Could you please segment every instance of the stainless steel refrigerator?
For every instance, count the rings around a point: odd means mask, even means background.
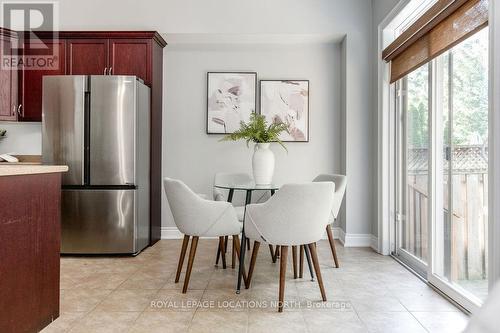
[[[61,225],[62,229],[61,252],[68,254],[137,254],[149,244],[149,185],[150,89],[134,76],[44,76],[43,81],[42,141],[42,163],[68,165],[69,171],[62,176],[62,198]]]

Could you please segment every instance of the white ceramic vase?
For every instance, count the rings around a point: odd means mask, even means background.
[[[275,159],[274,154],[269,148],[271,143],[257,143],[254,148],[254,152],[252,160],[252,164],[254,180],[257,185],[268,185],[272,183],[273,173],[274,175]]]

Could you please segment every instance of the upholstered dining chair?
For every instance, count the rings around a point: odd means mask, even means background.
[[[179,280],[185,256],[190,238],[191,242],[187,268],[182,293],[186,293],[188,287],[197,247],[199,237],[219,237],[219,247],[224,248],[224,240],[225,236],[232,235],[236,245],[235,250],[238,255],[239,251],[239,235],[242,229],[242,224],[238,221],[235,210],[231,204],[226,202],[207,200],[194,193],[191,189],[180,180],[164,178],[164,186],[168,202],[176,225],[179,230],[184,236],[175,279],[176,284]],[[222,259],[225,263],[225,252],[222,250]]]
[[[217,184],[236,185],[253,183],[253,178],[249,174],[240,172],[219,172],[214,175],[213,190],[213,199],[216,201],[227,201],[232,202],[233,192],[229,191],[226,196],[226,191],[216,187]],[[233,205],[235,209],[239,221],[243,222],[245,209],[245,205]],[[257,200],[257,202],[267,201],[270,196],[269,191],[263,191],[262,195]],[[232,259],[232,268],[235,268],[235,258],[236,256],[234,240],[233,238]],[[220,257],[220,250],[218,250],[215,265],[218,265]],[[228,237],[225,238],[224,248],[227,253]],[[273,254],[275,253],[271,250],[274,262],[275,260]],[[225,270],[226,266],[223,261],[223,267]],[[247,248],[249,251],[249,243],[247,243]]]
[[[278,311],[283,312],[283,306],[288,249],[291,245],[294,254],[298,246],[307,246],[310,251],[320,290],[323,301],[327,301],[316,250],[316,242],[322,238],[325,228],[328,223],[334,196],[335,184],[331,182],[313,182],[302,184],[286,184],[273,196],[265,203],[247,205],[244,224],[246,238],[254,241],[246,285],[246,289],[250,287],[252,277],[260,244],[261,241],[280,247],[281,252],[280,263],[279,296]]]
[[[214,175],[213,190],[213,201],[225,201],[232,202],[233,193],[231,190],[226,196],[223,190],[214,186],[218,184],[234,185],[235,184],[245,184],[253,182],[253,178],[249,174],[245,173],[239,173],[219,172]],[[238,205],[240,206],[233,205],[235,209],[239,222],[243,222],[245,209],[245,205]],[[232,255],[232,268],[235,268],[235,259],[236,255],[234,238],[233,240]],[[215,265],[217,266],[221,257],[221,251],[220,246],[217,252],[216,261]],[[224,252],[227,252],[228,241],[228,237],[225,237],[224,242]],[[223,260],[223,268],[226,269],[226,264]]]
[[[333,203],[331,211],[330,220],[326,227],[327,234],[335,265],[335,267],[339,268],[339,263],[337,255],[332,231],[331,226],[336,220],[341,207],[342,201],[345,194],[347,182],[347,178],[345,175],[335,174],[319,174],[312,182],[333,182],[335,185],[335,189]]]
[[[246,173],[237,173],[217,172],[214,177],[213,198],[216,201],[232,201],[232,197],[230,198],[228,197],[233,195],[230,193],[226,196],[224,192],[220,189],[215,187],[215,185],[220,184],[245,184],[253,182],[253,178]],[[243,222],[245,206],[234,206],[239,220]]]

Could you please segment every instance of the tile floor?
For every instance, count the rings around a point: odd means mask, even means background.
[[[290,261],[285,296],[288,306],[283,313],[277,313],[273,301],[277,300],[279,264],[272,264],[267,246],[261,246],[251,288],[235,295],[236,270],[213,267],[217,240],[200,240],[188,294],[181,294],[182,283],[174,284],[174,277],[181,241],[162,240],[136,257],[63,257],[61,261],[61,316],[45,329],[42,333],[57,332],[235,332],[385,332],[461,332],[469,318],[391,258],[379,255],[367,248],[345,248],[337,244],[341,268],[333,268],[333,262],[327,241],[318,243],[319,258],[328,299],[327,303],[320,302],[320,293],[316,282],[311,282],[305,265],[304,279],[294,280]]]

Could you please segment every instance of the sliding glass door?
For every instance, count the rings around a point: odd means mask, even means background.
[[[488,29],[483,29],[427,64],[410,73],[396,84],[398,125],[397,129],[397,184],[396,245],[394,254],[418,273],[469,310],[477,308],[487,296],[488,290],[488,214]]]
[[[480,305],[488,293],[487,259],[488,231],[488,67],[488,30],[484,29],[440,56],[435,62],[436,101],[435,106],[436,131],[435,178],[437,200],[434,221],[433,268],[431,282],[446,286],[475,305]]]
[[[399,112],[400,126],[398,126],[399,148],[398,152],[400,163],[398,182],[400,191],[397,231],[398,233],[396,255],[415,270],[421,273],[425,272],[428,258],[428,202],[430,173],[429,172],[429,76],[430,66],[425,65],[411,73],[398,83],[398,93],[400,97]]]

